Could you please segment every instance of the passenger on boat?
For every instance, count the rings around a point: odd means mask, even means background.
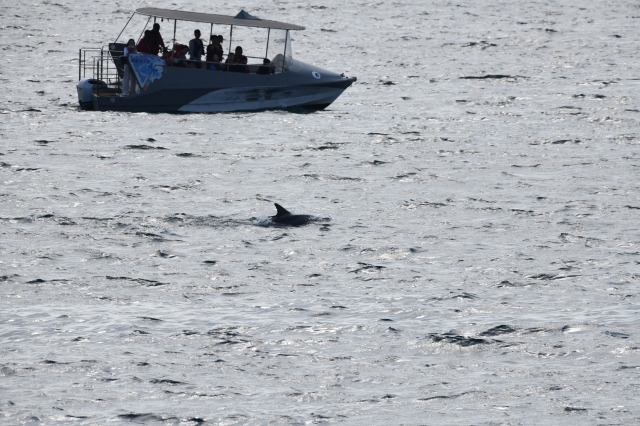
[[[134,39],[129,39],[124,49],[123,55],[124,69],[122,84],[122,96],[128,96],[131,92],[135,93],[136,89],[136,80],[133,74],[133,70],[129,62],[129,54],[137,53]]]
[[[190,63],[187,60],[186,55],[189,51],[189,47],[178,43],[174,43],[173,53],[172,58],[172,62],[174,66],[184,67],[188,67]]]
[[[206,52],[206,62],[213,62],[213,56],[216,55],[218,56],[219,60],[223,58],[223,49],[221,44],[224,38],[220,35],[210,35],[210,43],[207,47]]]
[[[238,72],[249,73],[250,71],[249,67],[248,66],[248,59],[246,56],[242,55],[238,61],[238,63],[237,67],[235,71]]]
[[[208,62],[208,69],[210,70],[219,71],[223,69],[221,64],[216,54],[214,54],[211,62]]]
[[[151,53],[151,48],[149,42],[151,36],[151,32],[150,30],[146,30],[142,39],[141,38],[136,46],[136,48],[138,53]]]
[[[149,53],[156,55],[160,52],[160,47],[162,47],[164,51],[165,46],[164,42],[160,33],[160,26],[158,23],[154,23],[153,28],[150,33],[148,43],[150,51]]]
[[[275,72],[275,67],[271,64],[269,59],[268,58],[264,58],[263,60],[263,64],[257,69],[256,73],[259,74],[263,75],[272,74]]]
[[[246,57],[243,56],[237,56],[230,53],[228,56],[228,60],[226,64],[225,70],[231,72],[248,72],[248,67],[246,66]],[[245,62],[244,65],[242,64],[243,57],[245,58]]]
[[[201,33],[199,29],[194,30],[194,39],[190,40],[189,45],[189,50],[190,60],[194,61],[201,62],[201,56],[205,54],[203,43],[201,39],[200,40]]]
[[[231,71],[232,65],[233,67],[236,63],[235,54],[233,53],[229,53],[225,62],[225,64],[223,68],[224,71]]]

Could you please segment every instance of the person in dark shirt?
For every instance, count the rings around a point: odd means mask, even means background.
[[[216,54],[219,62],[223,56],[223,49],[221,45],[223,38],[221,35],[210,35],[210,43],[207,47],[206,52],[206,62],[213,62],[213,58]]]
[[[149,53],[156,55],[160,52],[160,46],[164,51],[165,46],[164,42],[160,33],[160,26],[158,23],[154,23],[153,28],[150,33],[148,42],[149,48]]]
[[[189,43],[189,50],[190,60],[193,61],[201,62],[201,57],[205,54],[203,42],[200,38],[201,34],[200,30],[196,29],[194,32],[194,37]]]
[[[273,65],[270,64],[270,60],[268,58],[264,58],[263,60],[263,64],[257,69],[256,73],[258,74],[265,75],[274,73],[275,69],[274,69]]]
[[[136,49],[138,53],[151,53],[151,49],[149,43],[151,35],[151,31],[150,30],[146,30],[144,36],[141,38],[136,46]]]

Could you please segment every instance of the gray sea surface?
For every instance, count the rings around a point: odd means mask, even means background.
[[[1,86],[0,113],[0,424],[355,424],[640,424],[640,195],[638,190],[640,170],[640,4],[636,1],[358,1],[177,2],[48,0],[21,2],[0,1]],[[99,46],[114,40],[135,8],[145,5],[233,15],[243,8],[260,17],[303,25],[308,29],[294,34],[294,57],[359,79],[328,110],[310,114],[280,112],[176,115],[80,111],[77,104],[78,48]],[[274,202],[315,219],[303,227],[271,226]],[[186,41],[193,28],[186,26],[179,38]]]

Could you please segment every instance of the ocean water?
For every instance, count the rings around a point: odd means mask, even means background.
[[[2,49],[0,119],[0,418],[2,424],[436,424],[630,424],[639,423],[640,351],[639,322],[640,242],[640,76],[638,72],[640,5],[633,1],[490,1],[316,2],[271,1],[252,4],[231,1],[211,9],[211,2],[193,0],[187,4],[158,0],[152,6],[235,15],[242,7],[254,15],[307,26],[293,37],[295,57],[359,79],[326,111],[310,114],[279,112],[178,115],[79,111],[75,92],[78,48],[103,45],[117,36],[133,9],[147,3],[60,1],[0,3]],[[316,219],[304,227],[272,227],[273,202]]]

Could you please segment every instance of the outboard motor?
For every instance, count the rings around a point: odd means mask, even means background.
[[[90,79],[86,78],[81,80],[77,83],[77,87],[78,97],[79,103],[82,109],[88,110],[93,109],[92,94],[96,92],[101,89],[107,89],[107,84],[101,80],[95,79]]]

